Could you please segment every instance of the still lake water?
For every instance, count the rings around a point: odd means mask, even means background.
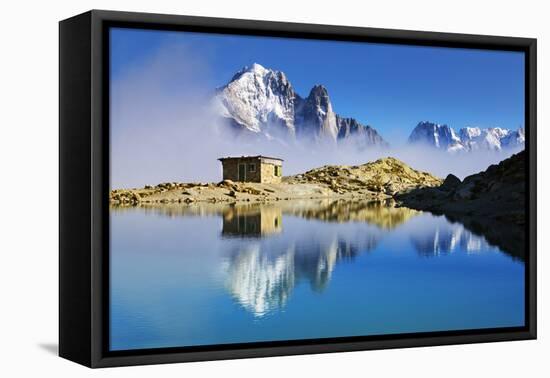
[[[520,326],[524,326],[524,263],[488,243],[483,236],[473,234],[460,224],[449,222],[446,218],[404,208],[396,208],[379,203],[314,201],[310,200],[232,206],[211,204],[119,209],[111,209],[110,292],[110,349],[121,350],[267,341]]]

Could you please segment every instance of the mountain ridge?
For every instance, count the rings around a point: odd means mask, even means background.
[[[321,84],[315,84],[305,98],[299,95],[284,72],[265,67],[255,62],[250,66],[246,66],[235,73],[227,84],[216,89],[214,99],[218,115],[227,122],[231,129],[241,135],[260,136],[285,142],[298,140],[322,143],[352,145],[360,150],[389,147],[389,144],[374,127],[361,123],[357,119],[336,113],[326,87]],[[453,153],[483,150],[492,151],[500,151],[505,149],[523,147],[525,143],[525,128],[514,130],[497,127],[484,128],[469,126],[456,130],[450,126],[429,121],[421,121],[414,128],[408,137],[408,144],[425,146]]]
[[[420,121],[411,133],[408,139],[408,144],[419,144],[452,152],[484,150],[494,151],[523,146],[525,142],[525,135],[524,128],[513,130],[497,127],[484,128],[476,127],[464,127],[459,129],[458,133],[451,127],[445,124],[440,124],[427,121]]]

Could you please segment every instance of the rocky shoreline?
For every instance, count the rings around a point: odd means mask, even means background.
[[[115,206],[125,206],[178,204],[209,203],[263,202],[287,200],[312,199],[321,199],[325,198],[338,199],[346,199],[361,198],[369,200],[381,200],[391,197],[383,193],[366,190],[353,191],[333,190],[329,186],[317,183],[287,183],[275,184],[243,183],[226,180],[219,183],[164,183],[154,186],[148,186],[137,189],[122,189],[110,191],[110,205]]]
[[[244,182],[236,182],[225,180],[218,183],[181,183],[173,182],[133,189],[115,189],[110,192],[110,204],[114,206],[135,206],[141,204],[157,204],[207,202],[220,202],[261,201],[259,202],[299,199],[339,198],[344,199],[360,198],[366,200],[382,200],[391,198],[400,191],[441,185],[442,180],[425,172],[416,171],[397,159],[386,158],[357,166],[325,166],[311,170],[299,175],[284,177],[281,184],[268,184]]]
[[[463,181],[452,175],[443,180],[424,172],[416,171],[397,159],[387,158],[357,166],[325,166],[311,170],[299,175],[284,177],[282,183],[272,184],[225,181],[217,183],[165,183],[141,188],[112,190],[110,194],[110,205],[117,208],[138,206],[148,208],[169,205],[179,207],[196,203],[203,204],[271,203],[276,201],[321,200],[391,201],[394,207],[404,207],[415,210],[428,211],[436,215],[443,215],[453,222],[459,222],[475,233],[485,236],[488,241],[506,251],[516,258],[524,259],[525,243],[525,153],[521,152],[480,173],[466,177]]]
[[[502,221],[520,225],[525,225],[525,153],[521,152],[495,165],[491,165],[486,171],[466,177],[463,181],[452,175],[448,175],[442,185],[436,187],[412,189],[398,193],[395,197],[402,205],[421,210],[484,217],[497,221]]]
[[[462,181],[452,175],[448,175],[441,186],[429,188],[419,188],[399,193],[394,197],[398,205],[417,210],[428,211],[437,215],[445,215],[450,221],[458,221],[476,233],[483,234],[490,243],[510,252],[513,256],[525,259],[525,244],[526,200],[525,152],[523,151],[495,165],[492,165],[484,171],[467,177]]]

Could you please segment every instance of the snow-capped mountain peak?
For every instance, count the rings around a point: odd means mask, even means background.
[[[250,74],[252,76],[259,77],[263,77],[269,73],[274,72],[278,72],[273,70],[268,69],[257,63],[253,63],[253,64],[249,66],[245,66],[241,69],[234,75],[230,81],[231,82],[237,80],[241,77],[246,74]]]
[[[252,133],[256,135],[285,140],[299,138],[303,138],[308,140],[338,142],[344,139],[357,138],[362,139],[361,146],[382,145],[388,145],[373,128],[362,125],[353,119],[354,127],[350,128],[345,132],[340,132],[341,128],[345,126],[342,118],[335,113],[326,87],[320,84],[314,86],[307,97],[303,98],[296,94],[292,85],[283,72],[264,67],[257,62],[241,69],[235,74],[227,85],[217,89],[215,99],[219,114],[238,132]]]
[[[227,85],[217,90],[216,98],[219,108],[219,113],[225,118],[229,119],[234,127],[243,128],[255,133],[265,132],[267,134],[287,134],[294,135],[294,102],[295,94],[291,84],[282,72],[265,68],[259,64],[255,63],[249,67],[245,67],[236,74]]]
[[[253,63],[250,67],[249,70],[252,72],[262,75],[270,71],[261,65],[257,63]]]

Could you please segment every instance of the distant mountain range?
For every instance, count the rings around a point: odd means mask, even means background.
[[[525,140],[525,135],[523,127],[515,131],[498,127],[490,128],[468,127],[460,129],[458,133],[451,127],[426,121],[419,123],[414,129],[409,137],[408,142],[412,144],[420,144],[452,152],[466,151],[487,150],[498,151],[503,149],[520,147],[524,146]]]
[[[251,67],[245,67],[235,74],[228,84],[216,90],[215,101],[218,113],[234,131],[241,135],[257,136],[284,141],[303,140],[341,144],[352,144],[362,149],[377,147],[388,147],[389,143],[385,141],[375,128],[361,123],[355,119],[341,116],[334,111],[327,89],[322,85],[315,85],[305,99],[297,94],[292,85],[283,72],[266,68],[255,62]],[[461,129],[457,134],[451,127],[430,122],[420,122],[413,130],[408,140],[409,144],[419,144],[451,152],[482,150],[499,150],[523,145],[525,140],[523,127],[515,131],[501,128],[485,128],[469,127]]]

